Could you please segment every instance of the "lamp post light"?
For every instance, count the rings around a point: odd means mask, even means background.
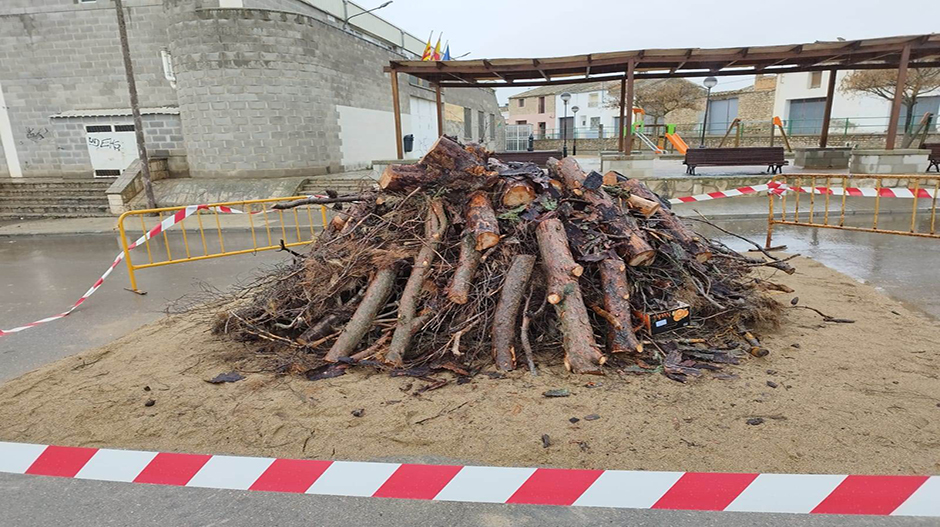
[[[567,117],[568,103],[571,97],[571,93],[565,92],[560,95],[561,100],[563,101],[564,107],[564,117],[562,121],[563,125],[562,127],[563,141],[563,157],[567,157],[567,127],[568,129]]]
[[[573,136],[573,149],[572,153],[575,157],[577,154],[577,142],[576,144],[577,136],[577,114],[580,108],[576,105],[572,106],[573,118],[573,123],[574,125],[572,130]]]
[[[355,17],[375,11],[386,7],[391,4],[393,0],[390,0],[376,7],[356,13],[350,16],[346,16],[344,20],[343,28],[344,30],[348,29],[349,24],[349,20]],[[343,3],[344,11],[344,15],[348,9],[346,0]]]
[[[700,148],[705,148],[705,134],[708,121],[708,114],[710,99],[710,92],[713,87],[717,85],[717,78],[709,76],[702,82],[707,89],[706,102],[706,106],[704,115],[701,135]]]

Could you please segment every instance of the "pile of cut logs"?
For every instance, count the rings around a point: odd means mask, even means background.
[[[434,364],[467,373],[493,364],[498,370],[512,370],[524,359],[532,369],[536,360],[547,364],[563,353],[564,366],[576,373],[601,373],[611,357],[618,366],[632,361],[648,368],[671,367],[681,376],[690,361],[673,347],[658,345],[665,341],[700,342],[698,356],[726,352],[738,346],[718,338],[730,327],[745,327],[773,311],[765,293],[748,274],[763,263],[789,269],[785,263],[743,256],[696,233],[640,181],[615,173],[584,172],[573,158],[549,161],[548,171],[530,163],[503,163],[479,145],[463,145],[445,136],[416,164],[388,165],[374,190],[350,196],[311,197],[278,206],[284,208],[323,203],[333,203],[334,218],[310,251],[257,285],[247,301],[226,309],[215,326],[219,331],[289,349],[327,363],[368,364],[397,369]],[[650,313],[667,311],[681,305],[691,321],[680,329],[656,335],[641,322]]]

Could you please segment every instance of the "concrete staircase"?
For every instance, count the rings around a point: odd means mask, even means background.
[[[91,180],[32,179],[12,181],[8,179],[0,181],[0,220],[36,219],[44,218],[81,217],[110,216],[108,202],[105,192],[112,180]]]
[[[324,194],[326,190],[333,190],[337,192],[341,195],[346,194],[353,194],[365,190],[370,190],[377,181],[373,179],[371,171],[359,171],[340,174],[312,177],[304,181],[297,194],[303,195]]]

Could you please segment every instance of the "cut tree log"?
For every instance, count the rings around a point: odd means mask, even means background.
[[[446,136],[441,136],[417,164],[410,165],[400,164],[388,165],[379,180],[379,188],[390,191],[406,191],[422,186],[446,186],[453,189],[472,190],[490,187],[499,180],[498,174],[486,170],[486,151],[480,147],[464,147]]]
[[[467,232],[461,237],[459,258],[457,265],[447,290],[448,299],[456,304],[462,305],[467,303],[469,298],[469,293],[476,270],[480,262],[481,253],[475,249],[476,241],[472,233]]]
[[[496,245],[500,239],[499,228],[496,216],[490,201],[486,193],[482,191],[475,191],[469,197],[466,214],[467,229],[472,232],[475,239],[475,250],[483,251]]]
[[[379,186],[383,189],[390,191],[403,191],[412,189],[416,187],[431,184],[440,176],[440,172],[428,171],[423,165],[417,164],[391,164],[386,166],[379,180]]]
[[[413,335],[418,325],[424,322],[424,317],[416,317],[418,298],[422,291],[425,279],[437,253],[441,241],[447,229],[448,223],[443,203],[439,197],[431,201],[425,225],[425,233],[424,244],[415,258],[409,278],[403,290],[399,303],[397,322],[393,336],[385,357],[386,361],[396,367],[402,366]]]
[[[681,222],[673,212],[661,207],[655,213],[652,217],[658,220],[661,228],[673,236],[679,244],[689,252],[697,261],[702,262],[708,261],[712,255],[711,251],[705,246],[694,232]],[[642,198],[652,201],[660,202],[659,198],[640,181],[636,179],[630,179],[619,184],[621,187]]]
[[[548,161],[549,168],[561,178],[569,189],[573,192],[577,189],[581,192],[581,196],[597,210],[602,220],[601,230],[623,240],[618,246],[618,251],[625,259],[630,266],[645,266],[651,264],[655,258],[655,251],[646,240],[635,219],[628,214],[624,214],[609,195],[602,189],[586,189],[582,188],[586,176],[577,163],[573,158],[566,158],[560,161],[553,158]]]
[[[341,358],[348,357],[356,348],[361,340],[372,328],[374,318],[384,306],[395,282],[396,272],[392,266],[378,270],[370,282],[363,297],[356,310],[335,342],[324,358],[330,362],[335,362]]]
[[[626,204],[630,209],[635,210],[641,214],[646,218],[649,218],[657,212],[662,207],[658,202],[650,200],[631,194],[626,200]]]
[[[508,271],[497,303],[492,326],[492,333],[493,353],[497,369],[507,371],[515,368],[516,356],[514,347],[519,309],[536,259],[533,255],[518,254],[513,257],[512,262]]]
[[[455,170],[471,175],[478,176],[483,174],[487,160],[485,149],[477,145],[469,145],[465,147],[446,136],[440,136],[429,150],[419,161],[419,165],[438,167],[445,170]]]
[[[507,181],[502,198],[503,205],[509,208],[513,208],[528,204],[535,200],[536,194],[534,187],[528,181],[520,179],[514,179]]]
[[[609,353],[632,352],[643,352],[642,343],[637,339],[633,330],[630,300],[630,284],[626,275],[626,264],[619,258],[608,258],[598,263],[604,300],[604,310],[611,316],[613,320],[608,319],[609,326],[607,336],[607,349]]]
[[[568,370],[577,373],[602,374],[601,367],[606,360],[594,339],[593,331],[577,280],[571,275],[570,270],[576,265],[569,249],[564,228],[560,220],[556,218],[550,218],[540,222],[536,228],[536,235],[548,284],[549,297],[555,296],[555,301],[549,300],[555,307],[563,336],[563,346],[565,350],[565,365]]]

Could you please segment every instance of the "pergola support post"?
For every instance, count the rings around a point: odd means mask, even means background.
[[[435,84],[436,100],[437,122],[438,134],[438,138],[444,135],[443,105],[442,102],[442,89],[439,83]]]
[[[823,119],[819,145],[820,148],[825,148],[827,147],[831,117],[837,73],[837,70],[834,69],[829,71],[829,75],[826,99],[825,103]]]
[[[623,153],[624,149],[624,120],[626,89],[626,74],[621,78],[619,111],[618,130],[618,151]]]
[[[887,133],[886,142],[886,150],[893,150],[895,146],[898,124],[900,117],[900,110],[903,100],[903,93],[906,82],[908,65],[911,49],[910,43],[904,46],[899,63],[898,74],[893,103],[892,104]]]
[[[624,153],[628,155],[632,153],[632,145],[633,141],[632,126],[634,91],[634,78],[635,60],[628,61],[626,81],[626,99],[625,104],[628,106],[625,117],[626,123]]]
[[[393,109],[396,139],[397,159],[404,159],[403,142],[401,119],[401,113],[398,82],[397,73],[398,73],[396,69],[392,69],[390,72],[391,84],[393,103]]]

